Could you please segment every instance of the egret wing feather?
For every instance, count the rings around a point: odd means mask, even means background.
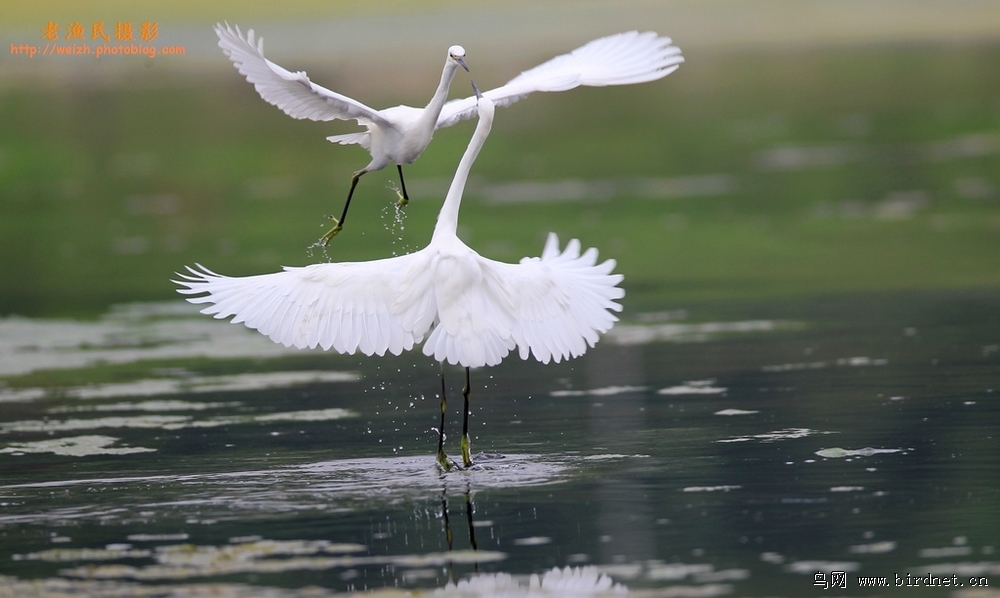
[[[301,348],[332,348],[340,352],[384,355],[386,351],[397,355],[422,341],[433,322],[432,318],[412,318],[410,312],[421,309],[418,301],[408,302],[401,292],[406,284],[420,286],[423,254],[418,253],[370,262],[324,263],[301,267],[286,267],[280,272],[256,276],[230,277],[217,274],[201,266],[190,268],[174,281],[192,304],[210,304],[201,311],[220,319],[233,316],[233,322],[258,330],[280,344]],[[410,297],[426,294],[426,289]]]
[[[511,335],[523,360],[530,354],[543,363],[580,356],[597,342],[600,334],[610,329],[618,319],[613,312],[620,312],[623,307],[616,301],[624,297],[624,290],[618,286],[623,277],[619,274],[610,274],[615,265],[614,259],[597,264],[597,251],[592,248],[581,254],[579,241],[572,239],[563,251],[558,250],[558,237],[550,232],[541,257],[522,259],[518,265],[491,261],[492,277],[487,281],[494,293],[505,297],[512,312],[513,327]]]
[[[534,92],[546,92],[565,91],[580,86],[600,86],[633,84],[656,80],[674,72],[684,60],[679,48],[673,46],[670,38],[647,32],[630,31],[593,40],[569,53],[558,56],[522,73],[504,85],[482,94],[500,106],[507,106]],[[446,103],[438,119],[437,128],[451,126],[460,120],[474,117],[477,111],[477,99],[473,96]]]
[[[216,24],[215,30],[219,38],[219,46],[230,59],[239,72],[252,84],[263,99],[280,109],[293,118],[320,121],[356,119],[361,125],[373,122],[385,127],[390,125],[376,110],[362,103],[312,82],[304,71],[291,72],[265,58],[262,38],[255,38],[253,29],[248,30],[245,37],[238,27],[234,28],[229,25]]]
[[[344,145],[358,144],[367,150],[371,150],[371,136],[369,130],[341,135],[329,136],[328,135],[327,140],[333,143]]]

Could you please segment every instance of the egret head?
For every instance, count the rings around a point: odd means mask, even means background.
[[[470,71],[464,60],[465,54],[465,50],[462,46],[454,45],[449,48],[449,58],[454,61],[468,72]]]

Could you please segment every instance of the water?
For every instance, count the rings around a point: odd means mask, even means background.
[[[325,596],[367,591],[372,595],[550,595],[727,596],[886,595],[901,587],[914,596],[996,596],[1000,585],[1000,479],[998,463],[1000,320],[997,292],[848,294],[756,305],[713,304],[632,315],[581,360],[549,366],[509,359],[499,367],[472,372],[473,446],[480,464],[473,470],[440,475],[435,466],[438,365],[419,355],[374,359],[287,350],[250,331],[198,315],[179,302],[122,306],[92,322],[10,319],[0,322],[0,404],[0,596]],[[461,370],[448,368],[450,455],[458,456]],[[893,589],[861,587],[866,577],[881,578]]]

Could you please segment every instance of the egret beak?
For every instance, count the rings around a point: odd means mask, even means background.
[[[456,62],[468,72],[470,72],[470,70],[465,61],[463,57],[456,57],[458,58],[454,58]]]
[[[471,84],[477,99],[481,99],[483,97],[480,91],[474,81],[471,81]]]

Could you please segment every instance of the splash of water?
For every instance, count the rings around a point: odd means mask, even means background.
[[[392,255],[395,256],[410,253],[415,249],[404,243],[403,232],[405,229],[405,224],[406,214],[403,208],[406,202],[400,188],[394,182],[390,181],[387,186],[396,194],[398,199],[395,203],[383,207],[382,212],[383,224],[386,230],[391,236],[390,244],[393,248]]]
[[[312,260],[316,255],[317,250],[321,255],[321,259],[326,262],[333,262],[328,252],[328,245],[322,244],[322,237],[306,247],[306,254]],[[324,224],[323,227],[329,226],[328,224]]]

